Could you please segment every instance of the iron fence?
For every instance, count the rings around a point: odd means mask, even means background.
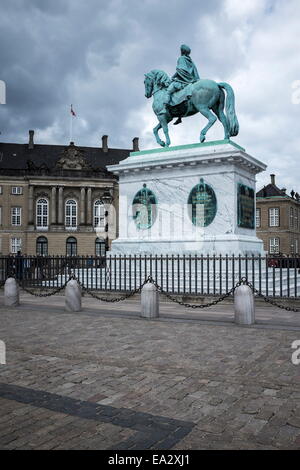
[[[108,291],[130,291],[136,289],[148,276],[152,276],[165,291],[174,294],[221,295],[229,291],[243,277],[247,279],[259,293],[271,297],[277,297],[298,298],[300,291],[300,257],[248,256],[232,256],[178,255],[127,255],[109,255],[105,257],[87,256],[4,256],[0,257],[0,281],[4,281],[8,276],[15,276],[24,287],[30,287],[57,288],[63,285],[73,273],[84,286],[90,289]]]

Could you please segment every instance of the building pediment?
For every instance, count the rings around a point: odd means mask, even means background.
[[[87,160],[84,155],[84,151],[78,147],[75,146],[74,143],[70,143],[70,144],[62,153],[55,165],[55,168],[59,169],[70,170],[91,170],[92,168]]]

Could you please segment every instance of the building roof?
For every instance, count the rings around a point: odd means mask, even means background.
[[[57,161],[61,158],[64,153],[71,146],[55,145],[35,144],[30,149],[28,144],[4,143],[0,143],[0,170],[28,170],[33,169],[46,168],[51,171],[55,169]],[[100,147],[79,147],[73,146],[78,149],[84,158],[92,169],[106,172],[106,165],[116,164],[129,156],[131,149],[113,149],[109,148],[106,152]]]
[[[295,202],[299,202],[300,201],[300,197],[298,193],[297,192],[295,193],[292,189],[291,194],[291,196],[288,195],[285,188],[280,189],[275,183],[275,175],[273,174],[269,176],[271,176],[271,183],[270,183],[266,186],[264,186],[261,190],[256,193],[256,197],[259,198],[274,198],[274,197],[283,199],[294,200]]]
[[[266,186],[264,186],[261,190],[257,192],[256,196],[259,197],[265,198],[268,197],[282,197],[289,198],[289,196],[284,193],[283,190],[279,189],[277,186],[270,183]]]

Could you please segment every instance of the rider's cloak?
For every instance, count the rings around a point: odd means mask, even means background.
[[[178,81],[186,84],[195,82],[195,81],[200,79],[197,69],[191,58],[188,56],[182,55],[178,60],[177,62],[176,73],[173,75],[172,80]]]

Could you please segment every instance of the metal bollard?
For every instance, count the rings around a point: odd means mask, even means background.
[[[159,317],[159,293],[156,288],[152,283],[148,283],[143,286],[141,292],[141,317],[150,319]]]
[[[65,310],[71,312],[76,312],[81,311],[81,289],[77,281],[73,279],[71,279],[67,284],[65,290]]]
[[[10,307],[15,307],[19,305],[19,287],[17,283],[16,279],[15,279],[11,277],[6,280],[4,287],[4,305]]]
[[[235,319],[235,323],[242,325],[250,325],[255,323],[255,310],[254,295],[250,287],[246,285],[242,285],[237,287],[234,293],[234,301]]]

